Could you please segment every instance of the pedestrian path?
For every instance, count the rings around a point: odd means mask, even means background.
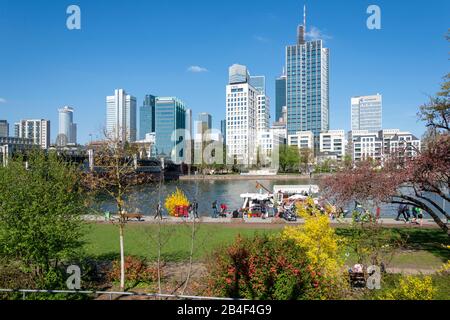
[[[292,225],[303,224],[305,220],[299,219],[294,222],[290,222],[277,218],[243,218],[233,219],[229,217],[223,218],[201,217],[200,219],[196,219],[196,222],[208,224],[262,224],[266,225],[273,224],[281,224]],[[142,220],[138,221],[137,219],[130,219],[129,222],[137,222],[142,223],[155,224],[160,222],[170,224],[185,223],[192,222],[192,218],[181,218],[164,216],[162,220],[156,219],[151,216],[143,216]],[[378,223],[388,226],[415,226],[420,227],[419,225],[408,222],[402,220],[398,221],[392,218],[380,218]],[[353,222],[351,218],[343,218],[345,219],[330,220],[331,225],[349,225]],[[95,222],[105,222],[105,217],[100,215],[97,216],[93,215],[89,215],[84,217],[85,220]],[[428,227],[437,225],[432,219],[423,219],[423,226]],[[117,221],[117,215],[111,215],[111,221]]]

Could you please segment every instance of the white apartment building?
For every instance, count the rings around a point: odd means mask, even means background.
[[[20,138],[26,138],[31,139],[35,145],[40,145],[42,149],[48,149],[50,146],[50,120],[39,119],[37,120],[22,120],[19,122],[15,123],[15,137]]]
[[[285,140],[283,136],[277,134],[274,130],[271,129],[267,130],[258,132],[259,151],[261,155],[265,156],[266,157],[271,157],[273,153],[278,151],[280,146],[284,144],[285,144]]]
[[[258,99],[259,91],[252,86],[249,82],[249,76],[246,66],[234,65],[229,68],[229,83],[226,87],[226,132],[227,156],[232,162],[236,161],[240,164],[249,165],[256,163],[257,133],[257,123]]]
[[[136,98],[130,95],[126,94],[125,90],[121,89],[116,89],[114,95],[106,97],[106,103],[107,107],[106,114],[106,130],[108,135],[112,138],[130,142],[136,141],[137,128],[136,125]]]
[[[332,159],[340,161],[344,158],[345,154],[346,143],[345,132],[344,130],[331,130],[320,133],[319,154],[320,159]]]
[[[348,154],[352,155],[352,159],[355,161],[360,161],[369,158],[381,161],[398,151],[404,151],[403,156],[408,157],[413,157],[417,155],[421,145],[421,141],[410,132],[403,132],[398,129],[387,129],[376,132],[372,132],[368,130],[360,130],[350,131],[348,140],[349,142],[347,150]]]
[[[311,149],[314,153],[314,133],[311,131],[300,131],[293,135],[288,135],[288,145],[291,146],[297,146],[299,150],[300,149],[304,149],[306,148]]]

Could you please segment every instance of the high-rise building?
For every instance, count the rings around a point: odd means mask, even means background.
[[[367,130],[371,132],[376,132],[382,129],[382,96],[379,94],[376,95],[366,96],[351,97],[351,126],[352,130]]]
[[[8,124],[7,120],[0,120],[0,137],[8,137],[9,135],[9,122]]]
[[[250,76],[246,66],[241,65],[237,64],[233,64],[229,69],[229,84],[233,84],[248,83],[250,79]]]
[[[199,134],[204,135],[207,130],[211,130],[212,128],[212,117],[209,113],[203,112],[198,115],[197,128],[197,134]]]
[[[35,145],[39,145],[43,149],[48,149],[50,146],[50,120],[38,119],[40,120],[22,120],[19,122],[15,123],[15,137],[20,138],[26,138],[31,139]]]
[[[280,118],[284,117],[283,116],[283,109],[286,105],[286,80],[287,78],[284,71],[283,69],[283,75],[276,79],[275,86],[275,94],[276,102],[275,100],[276,108],[276,114],[275,121],[280,121]]]
[[[186,124],[185,126],[186,130],[188,133],[191,140],[193,139],[193,124],[192,109],[186,109],[186,118],[185,122]]]
[[[266,94],[265,77],[263,76],[250,76],[249,81],[250,85],[258,91],[257,100],[257,136],[260,137],[259,132],[265,132],[269,129],[270,121],[270,102],[269,98]],[[259,139],[257,139],[258,143],[259,145]]]
[[[155,116],[155,125],[156,139],[155,143],[156,153],[160,156],[164,156],[172,158],[175,162],[179,163],[184,160],[184,152],[186,121],[186,107],[184,102],[175,97],[156,97]]]
[[[298,27],[297,43],[286,47],[286,85],[287,125],[288,135],[294,135],[300,131],[313,131],[315,138],[315,144],[318,148],[320,132],[329,130],[329,49],[325,48],[322,40],[318,40],[306,41],[306,17],[303,24]]]
[[[260,94],[265,95],[266,91],[265,80],[265,76],[250,76],[249,82]]]
[[[68,106],[64,106],[63,108],[58,109],[59,119],[59,125],[57,138],[55,143],[59,146],[65,146],[69,144],[76,145],[77,141],[76,136],[77,132],[76,131],[76,125],[73,121],[73,113],[74,109]]]
[[[223,142],[226,146],[226,120],[221,120],[221,133],[223,138]]]
[[[229,83],[226,87],[226,131],[227,157],[234,163],[249,165],[256,163],[257,129],[258,96],[261,93],[249,83],[249,74],[245,66],[235,64],[229,68]]]
[[[137,131],[136,126],[136,98],[128,94],[122,89],[116,89],[114,95],[106,97],[107,110],[106,121],[107,119],[106,130],[109,137],[115,139],[125,142],[125,141],[132,142],[136,141],[136,135]]]
[[[139,136],[140,140],[144,140],[147,134],[155,132],[155,111],[156,97],[152,95],[146,95],[144,99],[143,103],[140,107],[140,115]]]

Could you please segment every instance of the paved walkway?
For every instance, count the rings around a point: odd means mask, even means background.
[[[276,218],[269,218],[265,219],[259,218],[246,218],[242,219],[202,217],[196,221],[206,224],[230,224],[234,225],[238,224],[243,225],[277,225],[281,226],[290,225],[297,225],[305,223],[303,219],[299,219],[295,222],[288,222],[282,219]],[[382,218],[378,221],[383,225],[393,227],[398,227],[411,226],[420,227],[419,225],[401,220],[397,221],[392,218]],[[165,216],[162,220],[163,223],[168,224],[175,224],[192,222],[192,218],[183,218],[169,217]],[[161,221],[150,216],[144,216],[141,222],[136,219],[130,219],[129,222],[153,224],[160,222]],[[331,224],[334,226],[344,225],[348,225],[352,223],[352,218],[343,218],[345,219],[331,220]],[[86,221],[101,222],[105,222],[105,218],[102,216],[96,216],[90,215],[85,217]],[[424,219],[422,227],[437,227],[436,223],[431,219]],[[111,220],[116,220],[118,216],[111,216]]]

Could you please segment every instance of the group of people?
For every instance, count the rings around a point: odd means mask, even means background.
[[[423,221],[423,214],[421,208],[415,207],[411,207],[405,204],[400,204],[398,208],[398,212],[397,216],[395,220],[399,221],[400,216],[404,216],[403,217],[405,221],[406,222],[410,221],[411,217],[412,216],[413,216],[412,223],[416,223],[417,224],[422,225]]]
[[[228,209],[228,207],[226,204],[222,203],[220,205],[220,209],[217,200],[214,200],[212,203],[212,213],[211,217],[214,218],[222,217],[226,217],[226,213]]]

